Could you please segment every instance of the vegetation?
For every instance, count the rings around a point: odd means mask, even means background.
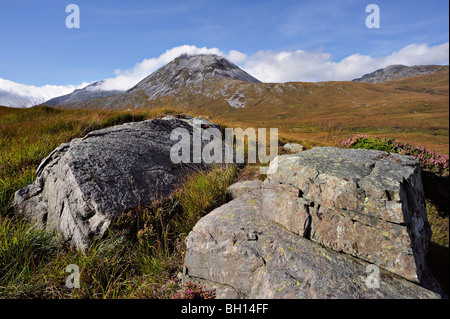
[[[106,237],[94,243],[83,253],[63,244],[56,234],[41,230],[16,216],[11,208],[12,197],[15,191],[33,181],[36,177],[34,172],[41,161],[58,145],[83,136],[93,130],[132,121],[139,121],[178,112],[168,108],[143,111],[124,112],[116,111],[59,110],[48,107],[40,107],[29,109],[0,108],[0,297],[5,298],[170,298],[180,287],[176,277],[182,266],[184,249],[184,238],[199,218],[212,209],[223,204],[226,199],[226,188],[234,181],[236,174],[234,167],[216,167],[209,171],[199,171],[187,177],[179,185],[184,191],[177,191],[169,203],[155,202],[152,206],[138,208],[123,215],[110,230]],[[69,264],[76,264],[80,270],[80,289],[68,289],[64,283],[69,274],[64,271]],[[191,284],[191,289],[195,290],[195,284]],[[183,298],[182,293],[176,298]]]
[[[212,298],[211,294],[193,282],[181,287],[177,275],[181,269],[185,250],[184,241],[187,234],[203,215],[226,201],[226,187],[238,179],[259,178],[258,167],[249,165],[242,169],[219,166],[207,171],[198,171],[182,180],[169,202],[157,202],[145,207],[140,207],[121,216],[103,239],[95,242],[83,253],[65,245],[56,234],[40,230],[14,214],[11,205],[14,192],[36,179],[35,171],[41,161],[56,147],[77,137],[82,137],[90,131],[130,121],[138,121],[170,114],[178,114],[179,110],[166,108],[126,111],[61,110],[43,106],[29,109],[13,109],[0,107],[0,298]],[[442,196],[434,195],[438,184],[448,177],[448,157],[446,166],[439,166],[439,173],[431,167],[424,172],[424,184],[430,221],[434,230],[430,264],[440,280],[448,285],[448,204],[442,202]],[[309,147],[320,145],[332,145],[337,137],[343,137],[340,127],[324,122],[315,128],[314,139],[301,140],[297,134],[280,134],[280,142],[298,142]],[[80,289],[68,289],[65,284],[68,274],[64,271],[69,264],[76,264],[80,270]],[[233,122],[231,118],[218,116],[213,121],[235,127],[269,127],[274,122]],[[373,148],[383,145],[393,152],[394,141],[372,138],[357,147]],[[438,271],[444,266],[447,277]],[[354,147],[358,144],[349,143],[346,147]],[[448,187],[443,189],[448,199]],[[285,119],[285,123],[288,128],[291,123]],[[425,150],[421,154],[431,153]]]

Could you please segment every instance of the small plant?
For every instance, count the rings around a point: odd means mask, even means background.
[[[211,291],[205,291],[205,285],[201,286],[196,284],[189,281],[189,282],[183,284],[183,286],[181,290],[175,293],[172,297],[172,299],[214,299],[214,293]]]

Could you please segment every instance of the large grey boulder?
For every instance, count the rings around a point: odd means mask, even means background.
[[[330,298],[350,299],[383,298],[393,299],[404,298],[439,298],[439,295],[418,285],[382,269],[373,268],[371,264],[345,254],[339,253],[293,233],[281,225],[266,217],[263,213],[261,195],[258,190],[243,195],[232,201],[216,209],[199,221],[186,240],[187,247],[184,268],[184,280],[205,284],[207,289],[215,290],[216,298],[309,298],[317,299]]]
[[[431,234],[424,202],[419,162],[411,157],[389,154],[385,152],[365,150],[348,150],[332,148],[315,148],[298,154],[278,156],[270,165],[267,179],[262,183],[258,181],[247,181],[234,184],[228,190],[234,200],[215,210],[199,221],[186,240],[185,275],[188,280],[200,281],[215,289],[219,298],[432,298],[445,295],[426,265],[425,256]],[[366,279],[370,277],[367,270],[380,271],[379,287],[375,288]]]
[[[175,128],[185,128],[192,138],[192,118],[183,120],[172,117],[161,119],[155,119],[141,122],[129,123],[92,132],[83,138],[73,140],[69,143],[63,144],[53,151],[41,164],[37,170],[37,179],[31,184],[15,192],[14,205],[19,214],[23,214],[44,228],[58,231],[64,239],[79,248],[85,248],[92,239],[101,238],[114,219],[126,211],[139,206],[149,204],[156,199],[166,199],[173,191],[180,176],[189,172],[192,168],[205,166],[204,163],[194,164],[176,164],[171,161],[170,153],[172,146],[178,141],[171,141],[170,134]],[[190,148],[192,160],[193,147]],[[210,125],[214,123],[208,122],[201,122]]]
[[[297,198],[284,203],[289,207],[283,208],[282,220],[280,216],[280,208],[268,201],[264,201],[264,210],[269,217],[295,232],[334,250],[346,253],[384,268],[409,280],[420,282],[423,275],[427,270],[425,258],[431,233],[431,229],[428,221],[421,179],[421,169],[418,161],[411,157],[391,154],[384,152],[368,150],[350,150],[326,147],[313,149],[298,154],[278,156],[269,169],[268,180],[289,186],[294,197],[297,191]],[[303,225],[309,216],[307,228]],[[268,187],[268,193],[273,191]]]

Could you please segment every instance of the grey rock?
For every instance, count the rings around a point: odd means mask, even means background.
[[[43,228],[57,230],[65,240],[77,247],[83,249],[94,239],[101,238],[112,222],[124,212],[142,205],[146,205],[157,199],[165,199],[170,196],[178,182],[181,175],[189,172],[194,168],[206,167],[206,163],[192,164],[174,164],[170,158],[171,147],[178,141],[171,141],[170,134],[176,128],[185,128],[191,135],[192,144],[192,126],[185,121],[171,118],[124,124],[92,132],[81,139],[75,139],[69,143],[63,144],[53,151],[41,164],[37,170],[37,179],[31,184],[17,191],[14,198],[14,205],[18,213],[25,215]],[[193,150],[191,145],[191,160]]]
[[[301,236],[308,237],[310,228],[311,217],[309,211],[309,203],[300,197],[299,189],[289,184],[283,184],[273,180],[266,179],[261,192],[262,196],[262,214],[284,226],[290,231]]]
[[[379,287],[374,289],[372,276],[371,264],[347,255],[339,253],[293,233],[269,219],[263,213],[261,194],[257,191],[248,193],[216,209],[200,220],[186,239],[187,247],[184,268],[184,280],[206,284],[206,289],[215,290],[217,298],[249,298],[253,299],[266,298],[306,298],[317,299],[330,298],[349,299],[386,298],[390,299],[411,298],[439,298],[439,295],[414,283],[381,269],[378,278]],[[248,240],[248,233],[258,234],[256,239]]]
[[[298,154],[280,156],[271,165],[268,179],[297,189],[299,196],[306,204],[306,209],[285,210],[285,214],[293,214],[280,219],[278,211],[273,209],[267,211],[276,213],[273,218],[289,229],[303,229],[303,219],[299,219],[298,214],[304,214],[305,210],[310,214],[310,230],[303,231],[313,240],[337,251],[346,253],[375,264],[410,280],[420,282],[427,270],[425,258],[431,233],[431,228],[428,221],[421,179],[421,171],[419,162],[411,157],[391,154],[384,152],[368,150],[347,150],[335,148],[315,148]],[[292,224],[297,219],[296,225]]]
[[[288,151],[286,152],[297,153],[302,152],[306,150],[306,147],[302,145],[295,143],[288,143],[283,146],[283,150]]]
[[[263,182],[259,180],[250,180],[248,181],[240,181],[231,185],[227,188],[227,192],[232,199],[235,199],[249,192],[254,191],[260,190],[262,188]]]

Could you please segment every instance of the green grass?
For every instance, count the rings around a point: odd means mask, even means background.
[[[39,164],[55,147],[76,137],[81,137],[92,130],[134,121],[139,121],[177,112],[168,108],[154,110],[126,112],[117,111],[105,112],[60,110],[47,107],[40,107],[31,109],[0,109],[0,298],[171,298],[180,287],[175,277],[182,268],[185,237],[199,219],[210,210],[224,203],[226,199],[226,188],[236,179],[235,167],[214,167],[208,170],[194,172],[181,181],[172,199],[164,203],[158,202],[146,207],[139,207],[121,216],[103,239],[92,243],[85,252],[78,251],[63,243],[57,234],[39,229],[14,214],[11,205],[14,192],[33,181],[36,177],[34,172]],[[76,264],[80,270],[80,289],[68,289],[64,283],[69,274],[64,271],[69,264]]]

